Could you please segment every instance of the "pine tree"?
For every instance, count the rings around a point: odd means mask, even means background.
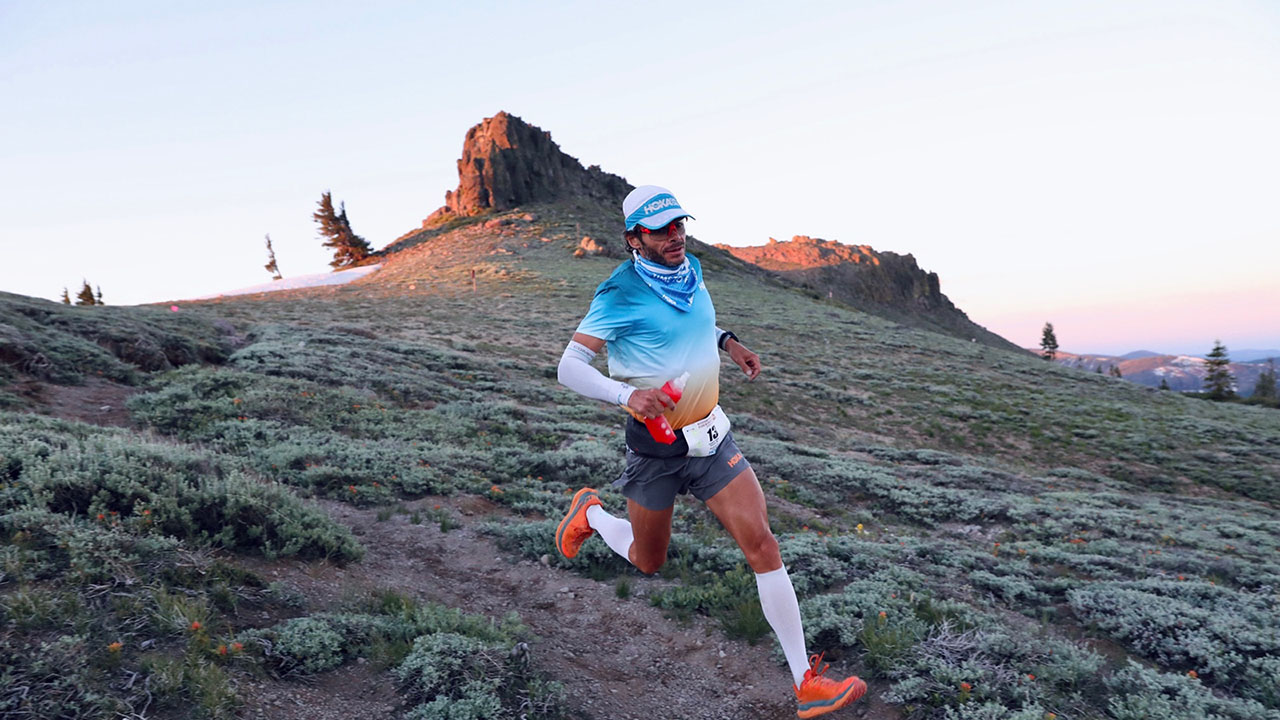
[[[97,302],[92,289],[87,280],[83,282],[82,290],[77,294],[76,306],[95,306]]]
[[[102,298],[102,294],[100,286],[96,286],[96,292],[95,305],[104,305]]]
[[[1166,378],[1162,377],[1161,382],[1159,388],[1160,390],[1164,390],[1166,391],[1171,389],[1167,382]]]
[[[1118,365],[1112,364],[1109,371],[1111,376],[1118,378],[1123,378],[1122,373]]]
[[[273,280],[278,280],[282,279],[282,275],[279,270],[269,234],[266,234],[265,238],[269,261],[264,268],[273,275]]]
[[[1204,385],[1210,399],[1217,400],[1224,400],[1234,397],[1235,393],[1234,388],[1235,380],[1229,369],[1229,360],[1227,348],[1217,339],[1213,348],[1206,358],[1206,374]]]
[[[371,247],[365,240],[353,232],[345,211],[345,203],[340,203],[340,211],[335,213],[332,204],[331,193],[326,190],[318,204],[319,208],[312,216],[320,226],[320,234],[324,239],[323,246],[334,249],[334,258],[330,263],[331,267],[338,269],[354,265],[369,255]]]
[[[372,247],[361,237],[355,234],[351,227],[350,223],[345,210],[345,202],[341,202],[340,206],[338,218],[347,239],[347,245],[350,249],[353,257],[352,263],[362,260],[372,252]]]
[[[1273,360],[1268,360],[1268,369],[1263,371],[1260,375],[1253,391],[1252,397],[1261,400],[1267,401],[1273,403],[1277,400],[1277,378]]]
[[[1042,339],[1040,345],[1042,349],[1042,358],[1048,361],[1055,361],[1058,345],[1052,323],[1046,321],[1042,333]]]
[[[62,295],[61,302],[66,305],[71,305],[71,301],[69,296],[68,289],[64,287]]]

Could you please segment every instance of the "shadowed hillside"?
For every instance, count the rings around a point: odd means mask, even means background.
[[[418,233],[375,272],[353,284],[193,303],[168,316],[150,308],[76,308],[0,293],[0,336],[5,344],[0,424],[0,709],[40,716],[232,717],[235,712],[285,718],[411,715],[415,717],[794,718],[788,676],[758,607],[753,575],[714,518],[694,503],[678,502],[669,561],[656,578],[641,576],[594,539],[571,561],[555,555],[552,535],[571,491],[591,483],[614,512],[624,503],[607,485],[623,468],[622,413],[557,386],[554,366],[597,286],[620,260],[579,250],[585,237],[620,245],[614,211],[597,199],[577,196],[460,216]],[[813,295],[717,248],[694,243],[722,324],[761,355],[765,372],[751,383],[725,363],[721,400],[768,496],[772,525],[801,599],[809,643],[842,673],[861,673],[871,684],[865,718],[1280,718],[1280,606],[1280,414],[1264,409],[1198,401],[883,319]],[[59,419],[83,380],[129,390],[127,427],[110,429]],[[108,339],[127,327],[137,346],[205,348],[144,367],[144,355]]]

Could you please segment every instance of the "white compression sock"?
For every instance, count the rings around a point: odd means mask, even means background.
[[[784,566],[776,570],[755,575],[763,613],[776,635],[785,655],[797,688],[809,667],[798,601],[787,571]]]
[[[588,524],[599,533],[601,537],[612,550],[630,562],[629,553],[634,537],[630,522],[611,515],[598,505],[593,505],[587,508],[586,513]]]

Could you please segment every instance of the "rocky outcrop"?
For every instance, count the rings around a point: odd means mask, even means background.
[[[548,133],[504,111],[469,129],[466,135],[462,155],[458,162],[459,184],[456,190],[446,192],[445,205],[428,217],[424,225],[450,217],[466,217],[493,210],[506,210],[527,204],[549,202],[573,198],[589,198],[618,206],[632,187],[624,178],[603,171],[597,166],[584,168],[580,162],[562,151]]]
[[[750,247],[715,246],[815,292],[820,296],[838,300],[861,310],[903,323],[1012,350],[1017,346],[974,323],[941,292],[938,274],[921,269],[913,256],[877,251],[866,245],[846,245],[839,242],[796,235],[791,241],[780,242],[771,238],[767,245]]]
[[[717,246],[744,260],[788,277],[812,288],[825,291],[842,299],[868,301],[925,311],[939,310],[959,312],[941,292],[938,274],[921,270],[912,255],[903,256],[890,252],[878,252],[866,245],[857,246],[806,236],[795,236],[791,241],[781,242],[771,238],[765,246],[747,247]]]

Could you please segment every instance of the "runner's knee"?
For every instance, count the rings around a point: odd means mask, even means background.
[[[748,562],[756,572],[765,572],[777,569],[781,564],[779,545],[774,535],[767,531],[754,537],[744,544],[742,548]]]
[[[657,572],[665,563],[666,557],[665,551],[660,555],[652,554],[642,555],[637,553],[633,561],[638,570],[647,575],[651,575]]]

